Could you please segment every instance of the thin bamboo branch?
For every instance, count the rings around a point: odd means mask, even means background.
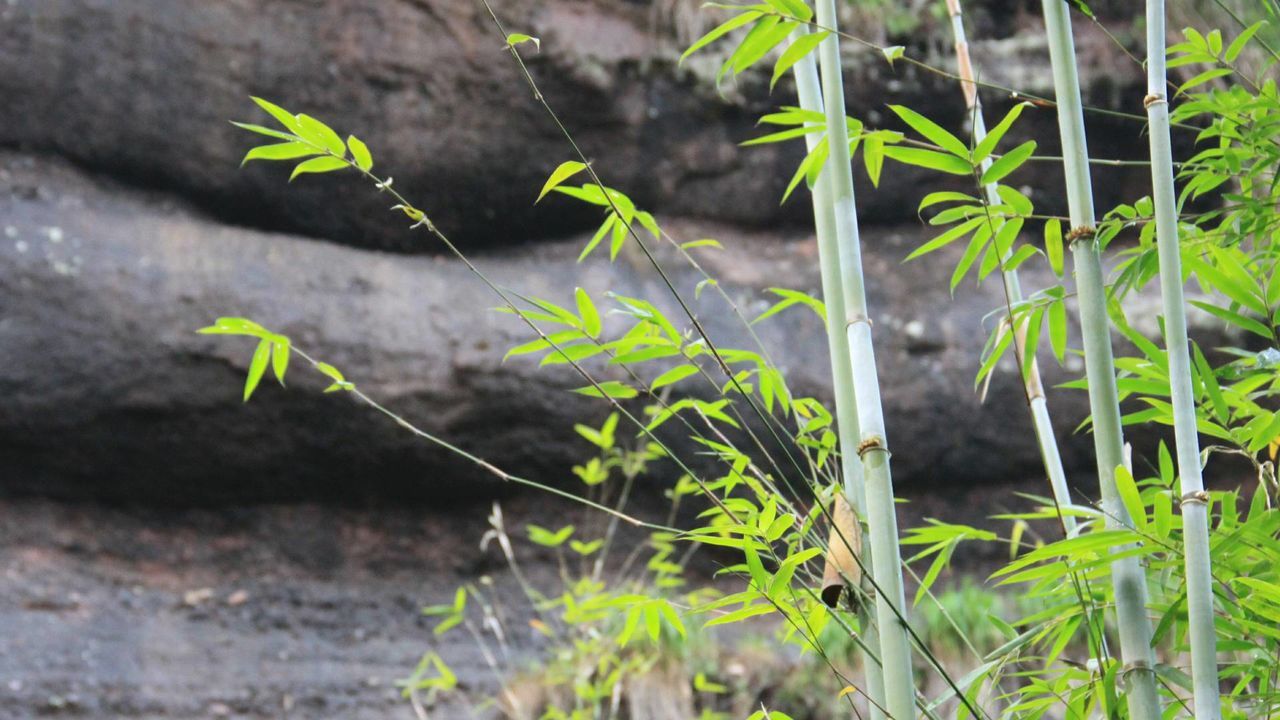
[[[906,606],[889,457],[865,291],[850,159],[838,34],[830,33],[818,47],[830,156],[822,174],[828,177],[840,263],[847,326],[846,331],[859,419],[860,440],[856,447],[862,461],[872,561],[872,575],[877,586],[876,612],[885,689],[885,705],[890,716],[902,720],[916,716],[910,644],[905,623]],[[817,23],[832,28],[837,25],[835,0],[819,0],[816,4]]]
[[[866,517],[866,496],[861,462],[856,455],[860,434],[857,402],[852,379],[853,373],[849,347],[843,335],[847,320],[844,283],[840,271],[840,253],[835,231],[836,222],[831,192],[831,172],[820,173],[812,189],[815,229],[819,250],[822,289],[827,318],[827,334],[832,370],[837,430],[845,497],[860,519]],[[877,632],[868,632],[869,613],[864,607],[860,613],[865,639],[871,652],[861,652],[867,691],[871,701],[869,717],[875,720],[884,720],[885,692],[882,669],[878,661],[871,658],[880,654]],[[800,107],[810,111],[825,112],[817,69],[812,53],[807,53],[793,67]],[[818,132],[805,135],[808,152],[812,153],[822,140]],[[865,553],[861,563],[869,568],[873,563]],[[797,39],[808,32],[802,25],[796,31]]]
[[[1070,506],[1072,502],[1055,435],[1051,422],[1037,361],[1033,357],[1028,366],[1020,361],[1026,352],[1026,330],[1024,326],[1018,328],[1015,334],[1020,365],[1028,368],[1023,380],[1035,432],[1048,478],[1055,500],[1060,507]],[[958,69],[969,115],[972,120],[973,141],[978,144],[986,137],[987,131],[965,32],[960,0],[947,0],[947,7],[951,18]],[[1022,301],[1023,296],[1017,270],[1012,269],[1001,272],[1007,302],[1011,307]],[[989,183],[984,188],[989,205],[1003,204],[995,183]],[[1067,535],[1074,535],[1077,527],[1075,517],[1068,514],[1061,517],[1063,528]],[[988,158],[981,163],[984,172],[991,166],[992,160]],[[1011,247],[1002,261],[1013,251]]]
[[[1196,720],[1216,720],[1221,716],[1208,526],[1208,499],[1202,478],[1196,410],[1192,382],[1173,169],[1166,82],[1165,41],[1165,8],[1163,0],[1147,0],[1147,96],[1144,102],[1148,115],[1153,191],[1168,367],[1173,412],[1178,470],[1181,480],[1188,618],[1191,651],[1194,707]]]
[[[1070,235],[1079,296],[1079,308],[1099,483],[1110,526],[1132,525],[1118,491],[1115,474],[1124,463],[1124,445],[1099,243],[1094,235],[1095,216],[1079,82],[1068,5],[1064,0],[1043,0],[1043,11],[1048,35],[1063,152],[1069,210],[1073,228]],[[1156,686],[1151,626],[1147,611],[1147,591],[1144,572],[1136,556],[1117,559],[1111,565],[1121,650],[1130,716],[1135,720],[1160,720],[1161,713]]]

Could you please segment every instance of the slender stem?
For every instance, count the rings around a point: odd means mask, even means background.
[[[1072,502],[1054,431],[1051,423],[1038,364],[1034,358],[1027,364],[1021,361],[1027,350],[1025,346],[1026,335],[1025,326],[1017,329],[1015,334],[1020,367],[1026,367],[1024,386],[1042,458],[1055,500],[1060,507],[1070,506]],[[969,52],[963,21],[960,0],[947,0],[948,10],[951,16],[958,70],[972,124],[973,141],[979,144],[986,136],[986,127]],[[1002,276],[1007,305],[1011,307],[1021,302],[1023,297],[1017,269],[1002,271]],[[995,183],[988,183],[983,188],[990,206],[1003,204]],[[1067,535],[1074,535],[1077,527],[1075,516],[1063,515],[1060,520]],[[992,160],[988,158],[981,163],[983,172],[990,167]],[[1013,323],[1012,312],[1008,320]]]
[[[1062,0],[1043,0],[1043,9],[1050,50],[1063,151],[1069,211],[1073,228],[1070,234],[1079,296],[1079,308],[1099,483],[1109,526],[1132,525],[1116,487],[1115,473],[1124,463],[1124,445],[1099,243],[1094,234],[1094,210],[1080,92],[1068,4]],[[1111,569],[1130,715],[1135,720],[1159,720],[1162,716],[1156,687],[1151,625],[1147,612],[1147,591],[1144,572],[1136,556],[1114,560]]]
[[[861,522],[866,516],[866,497],[861,464],[856,455],[860,435],[857,403],[852,380],[852,365],[848,345],[844,338],[847,317],[838,243],[835,234],[835,217],[831,199],[831,173],[820,174],[812,190],[815,228],[819,251],[822,289],[827,319],[827,335],[832,371],[838,441],[845,496]],[[868,694],[871,699],[869,716],[874,720],[883,720],[885,701],[882,669],[876,657],[880,654],[877,634],[863,633],[870,651],[861,653]],[[822,113],[824,107],[816,64],[811,53],[807,53],[793,67],[800,106],[809,111]],[[808,152],[812,153],[822,139],[818,132],[805,135]],[[870,619],[864,611],[861,616],[864,631]],[[796,38],[807,33],[807,28],[802,26],[796,30]],[[864,555],[861,562],[869,567],[873,563]]]
[[[1181,478],[1188,616],[1191,651],[1194,707],[1196,720],[1216,720],[1221,716],[1209,545],[1207,497],[1202,480],[1195,400],[1193,392],[1179,241],[1166,84],[1165,43],[1165,9],[1163,0],[1147,0],[1147,109],[1161,289],[1178,469]]]
[[[838,34],[832,33],[823,40],[818,50],[828,135],[829,158],[822,174],[828,177],[843,284],[847,339],[852,366],[852,378],[858,408],[860,440],[856,447],[863,466],[872,561],[871,570],[879,590],[876,594],[876,612],[885,687],[885,705],[891,717],[902,720],[915,716],[911,653],[905,621],[906,604],[902,577],[896,514],[885,428],[866,299],[850,159]],[[837,26],[835,0],[820,0],[816,3],[817,23],[830,28]]]

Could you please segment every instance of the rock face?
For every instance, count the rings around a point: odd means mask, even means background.
[[[168,0],[15,0],[0,10],[0,144],[60,155],[112,176],[186,197],[220,220],[322,237],[350,245],[416,252],[431,249],[408,239],[385,214],[382,198],[362,194],[334,203],[336,185],[325,179],[286,188],[279,168],[236,168],[253,139],[226,123],[230,119],[264,121],[247,96],[260,95],[360,136],[372,146],[381,171],[389,174],[450,233],[471,246],[511,245],[585,229],[595,216],[564,199],[535,208],[532,201],[544,178],[571,151],[502,48],[503,39],[480,5],[470,0],[355,1],[341,0],[236,0],[179,4]],[[795,98],[785,82],[769,97],[766,67],[717,92],[712,79],[719,60],[716,48],[677,67],[679,51],[717,20],[694,0],[654,3],[619,0],[515,0],[496,7],[510,30],[541,36],[542,53],[526,52],[531,73],[607,182],[632,194],[641,204],[666,213],[753,225],[808,222],[805,202],[777,203],[799,157],[799,142],[741,150],[735,144],[758,134],[758,116]],[[902,64],[894,70],[875,52],[846,43],[850,113],[877,126],[895,125],[886,103],[906,103],[959,130],[965,115],[955,82]],[[975,30],[975,51],[985,79],[1041,95],[1048,92],[1047,56],[1034,13],[997,4],[974,3]],[[1078,27],[1089,102],[1141,110],[1141,71],[1088,22]],[[910,222],[924,183],[917,173],[890,172],[880,193],[862,192],[863,217],[874,222]],[[1127,157],[1141,149],[1141,124],[1091,116],[1093,149],[1098,157]],[[1021,133],[1036,136],[1047,154],[1057,146],[1054,112],[1029,113]],[[1060,178],[1054,164],[1042,164],[1030,180],[1046,210],[1056,208]],[[1100,189],[1144,187],[1141,168],[1115,171]],[[949,68],[945,41],[930,40],[911,50]],[[1010,101],[994,90],[987,98],[994,114]]]
[[[500,301],[455,261],[351,249],[289,236],[225,227],[165,200],[89,178],[58,163],[7,155],[0,198],[5,237],[0,244],[0,395],[0,450],[8,466],[0,489],[7,493],[188,502],[306,498],[435,498],[493,493],[492,478],[344,396],[320,394],[321,378],[295,363],[287,392],[267,381],[247,406],[238,397],[252,347],[248,340],[197,335],[193,331],[221,315],[248,316],[295,339],[299,346],[343,369],[364,391],[426,429],[513,472],[551,481],[567,478],[569,465],[589,457],[589,447],[572,433],[572,423],[603,416],[601,403],[565,392],[584,383],[568,369],[540,369],[528,357],[501,362],[504,351],[530,337],[516,319],[491,311]],[[900,265],[922,230],[868,231],[865,241],[872,306],[888,309],[876,316],[879,359],[897,479],[906,490],[1036,475],[1039,461],[1026,425],[1024,401],[1011,367],[998,372],[985,405],[978,402],[971,383],[985,335],[978,319],[1001,301],[994,282],[948,299],[945,285],[949,256]],[[499,285],[569,304],[574,286],[652,299],[678,319],[678,312],[652,270],[600,261],[574,262],[582,239],[478,258],[478,263]],[[677,222],[669,228],[681,238],[718,236],[729,248],[704,260],[745,313],[756,315],[770,302],[764,289],[777,284],[817,292],[815,247],[805,235],[751,235],[702,223]],[[797,392],[828,397],[825,337],[819,319],[805,309],[757,325],[767,348],[776,355]],[[1084,417],[1083,392],[1050,391],[1072,465],[1087,468],[1089,439],[1066,432]],[[709,291],[693,306],[720,347],[752,347],[744,329]],[[690,296],[698,276],[672,258],[664,258],[677,285]],[[1030,275],[1028,288],[1048,282]]]

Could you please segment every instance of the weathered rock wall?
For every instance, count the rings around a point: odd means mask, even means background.
[[[237,166],[253,140],[226,120],[261,120],[247,96],[260,95],[365,138],[386,171],[447,230],[472,246],[514,245],[587,228],[595,215],[565,200],[534,208],[535,191],[556,164],[571,157],[565,141],[529,91],[482,6],[471,0],[222,0],[213,3],[160,0],[17,0],[0,9],[0,144],[60,155],[118,178],[189,198],[222,221],[331,239],[344,244],[414,252],[429,251],[388,218],[381,197],[340,193],[339,184],[323,178],[286,187],[277,168]],[[758,226],[809,222],[803,198],[781,206],[778,201],[799,157],[799,144],[742,149],[736,143],[757,135],[756,117],[795,98],[785,81],[769,96],[766,67],[718,90],[714,85],[716,49],[677,66],[680,49],[716,20],[694,0],[654,3],[619,0],[515,0],[495,6],[510,29],[541,36],[541,53],[526,52],[532,74],[607,181],[661,212]],[[891,69],[877,52],[845,43],[850,113],[874,124],[894,125],[886,103],[905,103],[959,130],[965,115],[956,83],[902,63]],[[1050,91],[1047,54],[1035,15],[1018,3],[973,3],[975,53],[983,80],[1035,93]],[[1141,70],[1091,24],[1079,22],[1082,73],[1091,103],[1141,112]],[[861,211],[868,222],[907,222],[926,184],[918,173],[886,172],[885,188],[861,194]],[[1093,150],[1098,157],[1128,156],[1141,149],[1140,124],[1091,115]],[[1047,163],[1027,178],[1044,210],[1060,205],[1057,167]],[[1054,113],[1028,113],[1022,132],[1039,138],[1046,153],[1057,146]],[[1142,172],[1109,170],[1103,201],[1146,185]],[[912,50],[950,68],[948,43],[922,31]],[[856,16],[849,30],[876,37],[878,17]],[[991,92],[991,112],[1001,112],[1009,97]]]
[[[0,456],[6,459],[0,492],[183,502],[309,498],[432,498],[493,493],[492,480],[465,462],[432,447],[345,396],[319,394],[321,379],[295,364],[287,391],[267,381],[247,406],[238,399],[252,344],[242,339],[196,335],[193,331],[221,315],[249,316],[294,338],[305,350],[342,368],[364,390],[425,428],[512,471],[554,482],[591,451],[572,431],[572,423],[603,413],[602,404],[565,392],[583,384],[569,369],[540,369],[528,358],[500,361],[505,349],[528,339],[519,321],[491,310],[499,301],[456,262],[433,256],[406,257],[219,225],[163,198],[131,191],[52,162],[5,155],[0,185],[0,303]],[[985,335],[980,318],[1001,301],[994,282],[949,299],[943,280],[951,255],[900,265],[922,230],[869,231],[865,240],[878,342],[889,429],[895,445],[895,472],[905,489],[1036,476],[1039,461],[1026,426],[1024,401],[1012,368],[1000,370],[984,405],[971,385]],[[705,260],[744,311],[757,314],[767,303],[765,288],[779,283],[816,292],[815,247],[802,235],[753,235],[722,226],[677,221],[671,229],[682,237],[720,236],[729,248]],[[651,298],[679,317],[657,277],[624,263],[575,262],[578,240],[480,257],[478,262],[497,282],[533,295],[570,303],[573,286]],[[757,327],[799,392],[829,397],[825,334],[816,316],[798,308]],[[1084,415],[1084,393],[1055,391],[1051,394],[1072,467],[1087,468],[1089,438],[1067,434]],[[711,292],[694,305],[718,345],[751,348],[751,340]],[[668,257],[677,286],[690,295],[698,277]],[[1032,275],[1028,287],[1048,281]]]

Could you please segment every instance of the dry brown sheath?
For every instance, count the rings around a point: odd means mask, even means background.
[[[857,594],[851,589],[861,584],[862,571],[858,559],[862,551],[862,536],[861,526],[843,493],[837,493],[832,510],[832,528],[830,532],[821,592],[822,601],[831,608],[837,608],[843,590],[850,587],[849,600],[851,606],[857,604]]]

